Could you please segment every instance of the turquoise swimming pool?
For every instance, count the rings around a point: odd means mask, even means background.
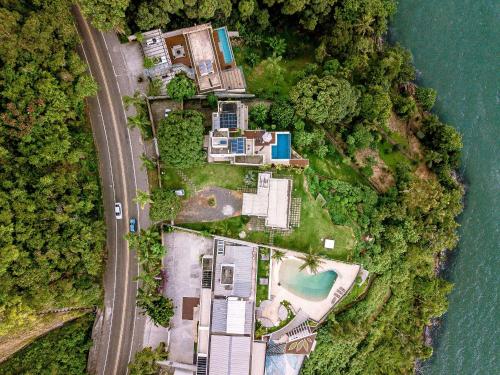
[[[273,145],[271,151],[272,155],[272,159],[278,160],[279,159],[290,159],[291,155],[291,137],[290,133],[277,133],[277,141],[276,145]]]
[[[234,59],[230,44],[229,38],[227,32],[228,31],[224,28],[218,28],[217,31],[219,42],[219,47],[223,54],[225,64],[230,64],[232,63]]]
[[[280,285],[292,293],[307,300],[314,301],[319,301],[325,299],[328,295],[338,275],[332,270],[323,271],[316,274],[309,274],[308,271],[298,269],[302,264],[301,260],[291,259],[284,259],[280,265],[279,274],[279,281]]]

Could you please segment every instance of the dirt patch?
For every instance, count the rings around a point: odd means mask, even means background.
[[[175,221],[178,223],[188,223],[203,222],[220,221],[232,217],[241,215],[242,201],[242,193],[237,191],[215,187],[207,187],[196,193],[185,202],[181,211]]]
[[[415,136],[415,132],[420,128],[420,114],[413,118],[408,121],[402,119],[392,112],[389,120],[389,130],[402,136],[407,140],[408,144],[408,148],[409,156],[414,159],[423,159],[423,151],[421,143],[419,139]]]
[[[356,163],[360,168],[366,166],[371,159],[373,164],[372,167],[373,175],[369,179],[372,184],[376,186],[377,190],[384,192],[394,185],[395,181],[393,176],[390,170],[383,160],[380,157],[377,151],[370,149],[363,149],[357,151],[355,155]]]
[[[415,171],[415,175],[420,178],[426,180],[435,178],[435,174],[430,170],[424,162],[421,162]]]

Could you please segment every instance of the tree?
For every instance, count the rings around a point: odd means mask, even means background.
[[[320,78],[314,75],[301,80],[291,91],[290,94],[291,101],[295,106],[296,114],[302,118],[310,121],[315,124],[331,126],[348,120],[358,112],[357,102],[360,95],[357,89],[353,88],[347,80],[343,79],[339,79],[332,76],[327,76]]]
[[[151,131],[151,124],[149,119],[145,113],[141,111],[136,114],[136,115],[128,117],[128,121],[127,124],[130,129],[137,128],[141,131],[141,133],[145,138],[149,138]]]
[[[255,4],[254,0],[240,0],[238,5],[238,9],[240,13],[241,18],[246,19],[244,18],[249,18],[253,13],[254,12]]]
[[[272,56],[275,57],[283,56],[285,54],[287,45],[286,44],[286,40],[282,38],[276,36],[272,36],[272,37],[267,38],[266,43],[268,44],[272,51]]]
[[[137,298],[137,306],[143,309],[151,319],[156,326],[168,327],[171,319],[174,314],[174,308],[173,301],[156,292],[155,290],[147,290],[139,287]]]
[[[263,128],[267,123],[268,118],[269,108],[266,104],[260,103],[258,103],[250,108],[249,115],[250,119],[250,123],[256,128]]]
[[[137,190],[137,194],[135,198],[133,199],[135,203],[139,204],[141,207],[141,209],[145,209],[143,208],[147,205],[145,204],[149,204],[153,203],[153,200],[151,198],[150,194],[148,192],[140,191],[142,190]]]
[[[190,79],[184,74],[178,74],[167,84],[167,92],[170,97],[174,100],[182,103],[186,99],[190,98],[196,94],[196,88],[194,82]]]
[[[212,92],[207,95],[207,102],[211,109],[217,109],[218,104],[218,100],[217,96],[213,93]]]
[[[417,107],[414,99],[410,96],[405,96],[397,94],[393,99],[394,109],[396,113],[406,119],[410,119],[415,115],[417,111]]]
[[[437,93],[434,89],[430,88],[421,87],[417,87],[415,95],[417,100],[421,105],[423,109],[428,111],[431,110],[434,105],[435,102],[437,97]]]
[[[200,164],[203,158],[202,152],[204,127],[203,124],[203,117],[199,112],[188,110],[186,111],[174,111],[166,118],[161,120],[158,132],[158,141],[161,160],[171,167],[178,168],[189,168]]]
[[[0,9],[0,156],[0,254],[0,336],[37,329],[47,319],[38,312],[60,306],[87,307],[100,304],[105,234],[97,162],[91,131],[86,122],[84,96],[94,94],[96,88],[76,50],[79,40],[75,30],[69,2],[63,0],[37,2],[19,1],[2,2]],[[82,373],[82,368],[60,365],[65,359],[54,355],[52,367],[49,360],[15,373],[50,371],[64,373]],[[66,358],[71,362],[75,357],[87,355],[82,342],[82,352]]]
[[[338,72],[340,68],[340,64],[338,60],[336,59],[331,59],[327,61],[326,61],[323,66],[323,74],[326,75],[334,75]]]
[[[366,121],[370,123],[375,123],[381,125],[386,125],[391,113],[392,105],[389,93],[381,86],[372,86],[367,92],[363,94],[360,100],[360,116]]]
[[[129,0],[109,0],[105,1],[97,0],[82,0],[80,2],[84,14],[92,20],[92,24],[97,28],[101,30],[114,30],[119,32],[123,32],[125,27],[125,12],[129,4]]]
[[[273,250],[272,253],[272,259],[278,262],[281,262],[283,259],[285,255],[285,253],[283,251],[279,250]]]
[[[318,272],[319,268],[323,262],[323,261],[319,256],[315,250],[314,252],[311,248],[308,253],[304,256],[300,258],[304,263],[299,267],[299,270],[303,270],[307,268],[308,268],[311,273],[315,274]]]
[[[160,366],[156,362],[167,359],[168,355],[165,349],[165,343],[161,342],[156,349],[149,347],[144,348],[140,351],[136,352],[133,360],[128,366],[129,371],[130,375],[157,375],[160,370]]]
[[[150,214],[151,220],[155,222],[160,221],[167,221],[174,220],[180,210],[182,206],[180,199],[173,191],[165,189],[156,189],[153,193],[152,199],[153,203],[151,207]]]
[[[288,100],[280,98],[273,102],[269,110],[269,114],[272,124],[276,125],[278,130],[282,130],[290,128],[293,122],[294,116],[294,109]]]
[[[161,79],[155,78],[156,79],[152,79],[149,85],[148,90],[148,96],[157,96],[161,95],[161,91],[163,84]]]

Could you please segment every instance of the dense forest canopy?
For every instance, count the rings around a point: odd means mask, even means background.
[[[16,353],[0,364],[0,375],[13,375],[18,374],[35,375],[52,375],[56,374],[73,375],[80,375],[86,373],[87,361],[87,355],[92,344],[91,335],[95,315],[91,314],[87,314],[58,328],[39,338],[32,344]]]
[[[27,325],[37,312],[57,307],[95,306],[101,299],[100,285],[104,242],[104,225],[102,219],[98,173],[91,133],[84,116],[84,98],[96,93],[96,85],[86,71],[86,67],[77,54],[76,48],[78,40],[69,10],[70,2],[62,0],[29,2],[1,0],[0,13],[0,283],[0,336]]]

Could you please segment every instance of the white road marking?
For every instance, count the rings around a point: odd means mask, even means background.
[[[118,338],[117,354],[114,366],[113,365],[113,371],[116,375],[119,356],[121,350],[123,330],[124,324],[126,303],[128,292],[128,272],[125,272],[124,294],[125,302],[123,305]],[[91,46],[95,53],[99,70],[103,78],[104,90],[111,107],[112,103],[110,92],[105,77],[106,77],[102,65],[95,43],[94,38],[88,24],[83,17],[83,22],[91,41]],[[117,120],[114,111],[110,111],[114,130],[117,141],[118,157],[121,164],[123,161],[123,154],[119,140],[119,134],[117,131]],[[128,197],[125,172],[124,171],[124,167],[122,164],[121,173],[124,184],[123,184],[124,193],[125,197]],[[128,218],[128,202],[125,198],[123,203],[124,209],[124,216]],[[129,270],[129,253],[127,250],[124,257],[126,265],[124,269]],[[108,344],[108,350],[109,348],[109,342]]]
[[[128,140],[132,162],[132,166],[134,179],[134,183],[136,191],[138,190],[136,174],[135,163],[130,134],[130,130],[127,125]],[[137,314],[137,304],[135,304],[134,310],[133,323],[131,343],[129,353],[128,359],[128,363],[130,363],[134,340],[135,330],[135,326]],[[102,38],[104,42],[109,58],[113,67],[113,60],[111,57],[107,43],[103,33],[101,33]],[[140,208],[137,202],[137,230],[140,231]],[[117,86],[120,96],[121,101],[123,104],[123,97],[118,80],[117,82]],[[122,110],[124,117],[126,123],[128,118],[122,103]],[[140,272],[139,262],[137,262],[137,276]],[[136,281],[136,297],[137,299],[138,285],[138,281]],[[114,70],[115,77],[118,77],[115,72]],[[128,375],[128,366],[126,372]]]
[[[103,369],[103,373],[105,371],[109,349],[111,332],[112,330],[112,324],[113,320],[112,317],[114,309],[114,304],[116,292],[116,281],[117,269],[118,247],[118,227],[116,219],[115,222],[115,257],[114,276],[113,293],[111,311],[110,318],[110,323],[107,343],[106,350],[105,360]],[[113,201],[117,202],[116,201],[116,194],[114,182],[114,178],[112,165],[111,160],[111,156],[109,144],[106,127],[104,125],[104,121],[102,113],[102,109],[98,95],[96,95],[96,99],[98,104],[101,120],[101,123],[104,131],[107,151],[108,152],[109,168],[110,166],[112,184],[111,185],[113,192]],[[91,67],[89,63],[82,40],[82,50],[90,72],[92,76],[93,76]]]

